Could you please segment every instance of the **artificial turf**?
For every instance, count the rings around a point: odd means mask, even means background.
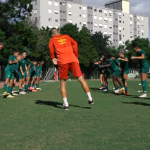
[[[62,108],[62,101],[59,89],[59,83],[41,83],[42,92],[41,90],[36,93],[30,93],[22,96],[22,95],[17,96],[13,99],[5,99],[0,96],[0,150],[150,150],[150,87],[147,86],[147,92],[149,97],[146,99],[140,99],[136,97],[140,95],[136,91],[142,88],[138,85],[140,81],[134,80],[136,81],[128,81],[129,87],[129,96],[116,95],[111,92],[104,92],[97,90],[100,85],[98,81],[88,81],[95,104],[92,106],[88,105],[86,96],[81,88],[79,83],[75,81],[67,82],[68,98],[70,105],[70,110],[65,112]],[[109,89],[114,89],[111,81],[108,83],[110,84]]]

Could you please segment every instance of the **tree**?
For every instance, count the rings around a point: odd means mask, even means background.
[[[102,35],[104,34],[101,32],[95,32],[91,37],[92,43],[94,46],[98,54],[104,53],[105,55],[107,52],[107,48],[109,45],[109,36]]]
[[[81,67],[83,71],[88,73],[92,73],[93,69],[94,69],[93,66],[93,61],[97,59],[97,57],[98,59],[97,54],[91,40],[91,36],[89,31],[84,25],[79,33],[79,40],[78,44],[79,48],[79,59]],[[89,75],[90,77],[90,74]]]
[[[67,24],[66,24],[62,27],[60,29],[60,33],[62,34],[66,34],[73,38],[75,41],[79,42],[79,27],[78,29],[77,25],[74,25],[70,23],[69,23]]]

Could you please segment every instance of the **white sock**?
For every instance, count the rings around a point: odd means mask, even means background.
[[[68,98],[63,98],[63,102],[64,106],[69,106],[67,99]]]
[[[92,101],[92,97],[90,92],[88,93],[86,93],[89,101]]]

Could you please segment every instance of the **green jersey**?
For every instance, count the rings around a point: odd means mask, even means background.
[[[144,59],[139,59],[140,68],[143,68],[148,67],[148,64],[146,60],[146,56],[144,51],[142,50],[141,50],[135,54],[138,56],[142,56],[143,53],[144,55]]]
[[[120,60],[120,66],[122,70],[122,71],[127,70],[129,70],[128,61],[124,61]],[[123,58],[124,59],[126,59],[125,55]]]
[[[116,65],[118,66],[120,62],[115,58],[114,60],[113,60]]]
[[[26,64],[26,60],[25,59],[21,59],[19,62],[19,64],[22,68],[23,72],[27,71],[26,70],[25,68]]]
[[[29,63],[30,67],[30,70],[28,71],[32,72],[34,70],[33,67],[33,63],[31,62]]]
[[[15,61],[15,56],[14,55],[10,55],[8,61],[7,65],[5,69],[5,71],[8,71],[10,69],[11,65],[10,66],[9,61]]]
[[[11,65],[9,70],[12,72],[13,72],[17,71],[18,73],[19,63],[18,61],[17,63],[15,63]]]
[[[38,65],[36,70],[38,70],[36,71],[40,73],[42,70],[42,66],[41,64],[38,68]]]
[[[112,66],[110,66],[113,72],[119,71],[119,69],[115,62],[116,61],[114,61],[111,59],[109,59],[109,64]]]

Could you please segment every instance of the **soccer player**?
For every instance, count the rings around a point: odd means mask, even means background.
[[[0,41],[0,51],[3,47],[3,42]]]
[[[3,88],[4,91],[3,96],[7,96],[8,95],[7,90],[10,92],[12,90],[10,89],[11,88],[7,89],[7,86],[10,80],[13,80],[11,81],[13,85],[14,75],[10,70],[11,66],[14,64],[18,63],[18,60],[15,58],[19,55],[19,51],[18,50],[14,50],[13,53],[13,55],[10,55],[8,61],[8,63],[5,69],[5,80]],[[10,97],[11,99],[11,95],[13,99],[13,97],[10,93],[8,97],[9,98]]]
[[[112,79],[115,87],[115,91],[113,92],[117,93],[121,92],[120,91],[118,84],[119,81],[120,83],[119,78],[120,74],[119,69],[115,62],[114,61],[114,57],[112,55],[108,55],[108,59],[106,59],[106,62],[110,63],[106,65],[99,65],[100,68],[112,67],[111,68],[113,76]]]
[[[103,73],[104,75],[104,70],[101,69],[103,68],[99,68],[99,74],[100,72],[99,78],[101,85],[102,86],[98,88],[101,90],[105,88],[104,82],[104,78]],[[102,54],[101,56],[100,54],[99,65],[101,63],[102,65],[103,61],[103,60],[105,56]]]
[[[35,92],[36,92],[35,85],[34,86],[35,82],[36,74],[37,66],[37,62],[35,59],[34,61],[29,63],[28,68],[29,73],[31,81],[31,83],[29,89],[30,91]]]
[[[124,50],[120,50],[118,54],[119,56],[118,60],[120,61],[121,73],[122,80],[125,90],[124,92],[123,90],[123,94],[125,95],[128,95],[127,80],[128,75],[129,71],[128,62],[128,58],[124,56]]]
[[[146,98],[147,97],[146,88],[147,84],[146,86],[146,80],[147,74],[149,70],[149,66],[146,60],[146,56],[144,51],[139,47],[137,43],[133,43],[133,46],[132,44],[133,49],[136,53],[137,56],[132,56],[131,59],[133,60],[137,59],[139,60],[140,68],[141,82],[142,87],[143,91],[142,90],[143,94],[140,96],[138,97],[142,98]]]
[[[49,48],[50,58],[51,58],[54,65],[58,65],[58,70],[60,81],[60,89],[63,100],[64,110],[69,110],[69,104],[67,100],[66,89],[66,81],[69,69],[72,72],[74,77],[76,77],[81,84],[84,90],[87,95],[89,104],[94,104],[94,102],[92,99],[92,97],[88,86],[82,75],[79,64],[78,57],[78,53],[77,42],[67,35],[60,35],[57,30],[56,28],[52,28],[50,32],[52,37],[49,42]],[[54,52],[55,50],[56,56],[58,58],[55,58]]]
[[[42,61],[37,64],[36,75],[36,89],[39,90],[42,88],[39,88],[40,79],[40,75],[42,70],[42,66],[44,65],[44,61]]]
[[[21,60],[19,62],[19,66],[20,64],[18,73],[19,79],[19,94],[25,94],[27,93],[23,91],[23,84],[24,86],[26,76],[27,70],[26,60],[25,59],[27,54],[26,51],[23,51],[21,56],[22,56]],[[25,88],[26,90],[26,87]]]

